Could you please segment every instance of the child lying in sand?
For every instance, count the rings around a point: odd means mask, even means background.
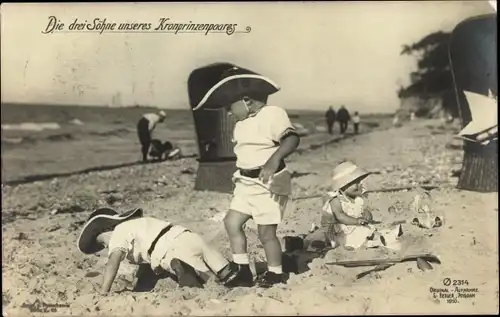
[[[301,245],[305,246],[317,241],[322,241],[334,248],[340,246],[350,250],[357,249],[363,245],[370,247],[387,246],[387,242],[392,243],[401,233],[401,228],[399,227],[393,230],[384,230],[380,232],[369,224],[373,221],[371,212],[364,209],[364,202],[363,197],[366,191],[362,182],[370,173],[360,168],[351,162],[346,161],[340,164],[334,169],[332,187],[333,191],[326,194],[323,198],[323,205],[321,223],[321,228],[313,234],[307,235]]]
[[[110,208],[100,208],[91,214],[78,239],[78,249],[85,254],[93,254],[107,247],[109,251],[101,291],[104,295],[109,292],[118,271],[121,262],[126,258],[132,264],[150,263],[153,270],[157,274],[163,270],[175,274],[180,286],[201,287],[203,282],[198,273],[202,272],[206,273],[213,272],[226,287],[240,286],[237,278],[238,266],[229,262],[218,252],[205,243],[199,235],[181,226],[174,225],[169,222],[149,217],[143,217],[142,209],[135,209],[120,215]]]

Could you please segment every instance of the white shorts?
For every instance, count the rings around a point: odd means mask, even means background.
[[[171,245],[166,252],[160,263],[162,268],[174,274],[170,266],[170,262],[175,258],[180,260],[190,265],[196,270],[200,272],[210,272],[217,273],[225,267],[229,262],[224,256],[205,242],[200,235],[189,231],[187,231],[182,233],[172,241]]]
[[[261,225],[279,224],[282,221],[288,200],[289,199],[287,195],[279,195],[271,193],[269,190],[260,185],[253,183],[240,181],[235,184],[234,195],[230,205],[230,209],[247,215],[251,216],[256,224]]]

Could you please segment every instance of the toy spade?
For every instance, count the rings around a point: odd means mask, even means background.
[[[432,270],[432,265],[431,267],[430,263],[425,260],[421,258],[417,258],[417,266],[420,270],[424,271],[428,270]]]
[[[442,264],[437,256],[430,254],[416,254],[414,255],[410,255],[402,257],[386,258],[378,259],[360,260],[342,261],[330,262],[324,263],[330,265],[335,265],[347,267],[353,267],[374,266],[388,264],[393,264],[411,261],[416,261],[420,258],[428,262]]]
[[[380,264],[382,265],[378,265],[374,268],[356,275],[356,279],[360,279],[374,272],[384,271],[390,267],[394,266],[396,264]]]

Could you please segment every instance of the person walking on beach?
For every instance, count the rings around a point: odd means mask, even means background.
[[[337,116],[337,120],[339,121],[340,127],[340,131],[342,135],[344,135],[348,127],[348,122],[351,120],[350,115],[348,111],[343,104],[339,110],[338,109]]]
[[[360,117],[358,112],[356,111],[352,119],[354,127],[354,133],[357,134],[359,133],[359,129]]]
[[[148,113],[143,115],[139,121],[137,125],[137,129],[139,140],[141,144],[142,160],[143,162],[147,162],[147,158],[148,154],[151,144],[152,137],[152,133],[158,123],[164,122],[166,115],[163,110],[156,113]]]
[[[172,273],[177,277],[177,281],[181,287],[195,287],[202,288],[205,280],[200,276],[213,273],[225,287],[231,287],[238,286],[236,279],[238,272],[238,266],[224,258],[219,252],[211,247],[197,234],[181,226],[162,220],[150,217],[143,217],[143,209],[137,208],[120,214],[109,208],[99,208],[92,213],[83,228],[78,239],[77,244],[79,251],[85,254],[94,254],[106,248],[108,249],[108,257],[100,293],[107,294],[110,290],[119,268],[121,262],[126,259],[132,264],[140,265],[145,263],[150,264],[152,270],[157,274],[164,272]]]
[[[336,118],[336,113],[334,109],[330,106],[325,115],[328,131],[329,134],[333,134],[333,129]]]
[[[233,260],[240,268],[240,278],[253,285],[253,275],[250,269],[247,247],[247,241],[243,227],[251,217],[257,223],[259,240],[262,244],[267,258],[268,270],[256,278],[257,286],[267,288],[287,281],[287,274],[283,272],[281,243],[277,236],[277,226],[281,223],[291,191],[291,173],[287,170],[284,159],[294,152],[301,140],[284,109],[275,106],[267,105],[268,96],[280,90],[270,79],[241,68],[234,67],[224,72],[215,85],[211,87],[194,110],[207,105],[226,105],[229,112],[237,121],[234,129],[233,138],[237,170],[232,177],[235,187],[229,210],[224,219],[225,227],[229,237]]]

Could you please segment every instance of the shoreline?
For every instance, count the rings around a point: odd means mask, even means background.
[[[138,161],[126,162],[110,165],[104,165],[88,167],[83,169],[58,173],[36,174],[27,175],[19,178],[10,179],[2,182],[2,186],[17,186],[31,183],[39,181],[49,181],[53,179],[68,177],[75,175],[81,175],[96,172],[107,171],[130,167],[136,165],[144,165],[139,159]],[[354,137],[359,136],[377,131],[395,128],[390,126],[384,126],[380,127],[362,129],[358,135],[351,133],[346,134],[344,138],[337,134],[332,136],[327,140],[322,140],[329,136],[324,132],[315,132],[301,138],[305,139],[307,145],[304,148],[303,144],[293,155],[299,154],[300,155],[323,146],[327,146],[331,144],[341,143]],[[198,153],[182,155],[179,159],[195,159],[199,157]],[[320,138],[319,142],[310,143],[311,141],[307,142],[307,138],[314,140],[314,138]],[[161,164],[166,162],[149,162],[146,164]],[[194,152],[198,152],[196,148]]]

